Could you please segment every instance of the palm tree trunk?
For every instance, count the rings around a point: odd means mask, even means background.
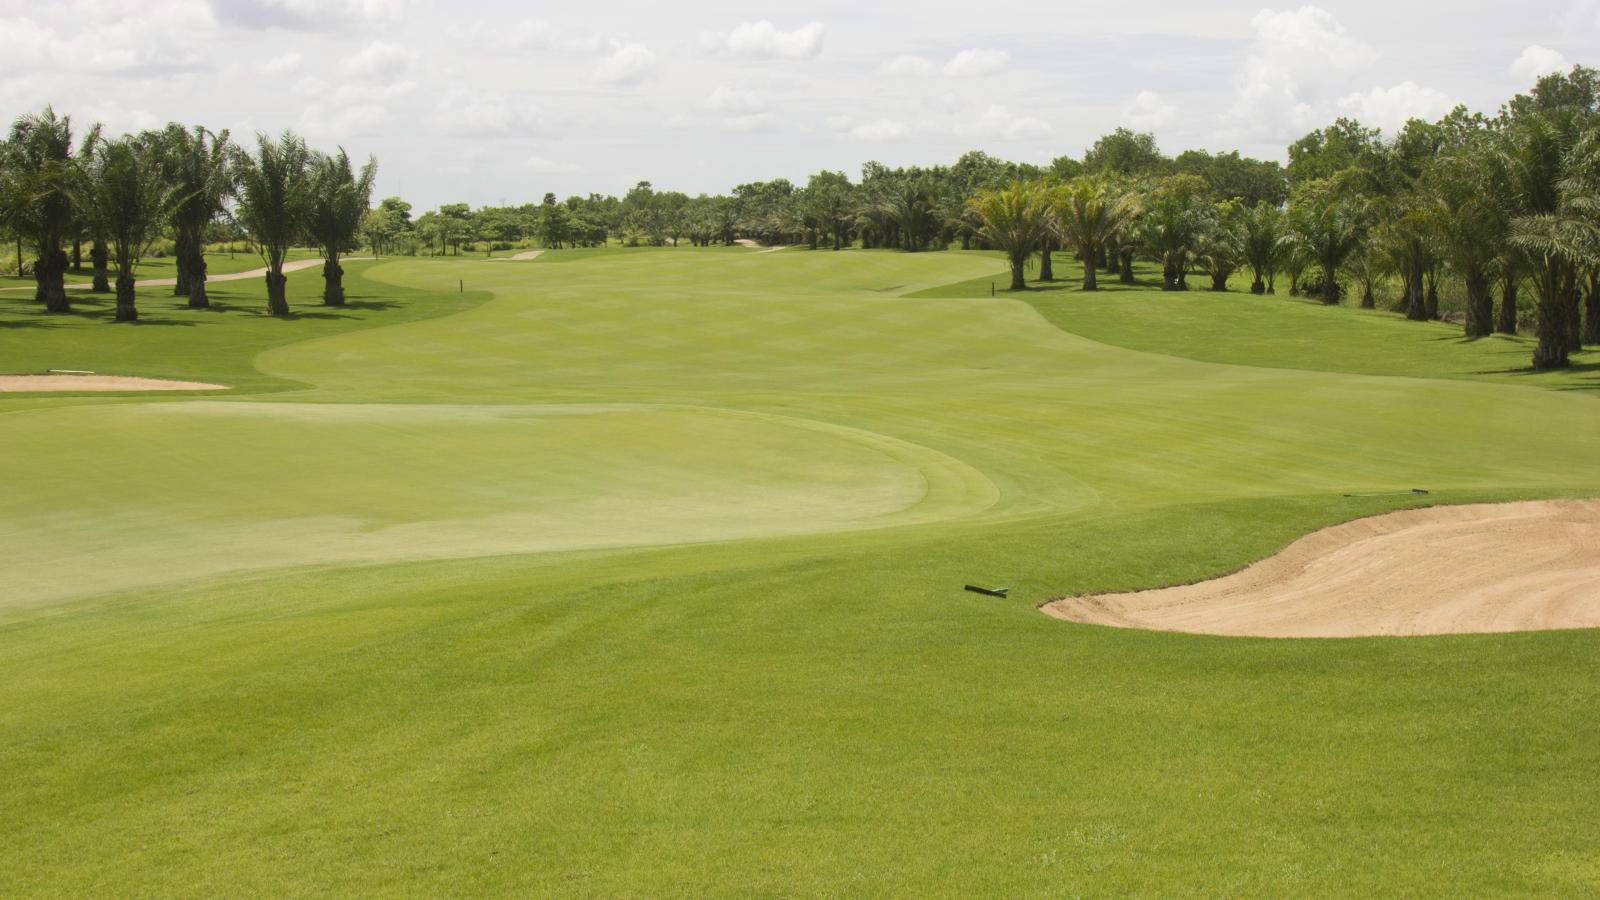
[[[1133,269],[1133,259],[1134,255],[1132,251],[1119,251],[1119,282],[1125,284],[1136,284]]]
[[[1026,262],[1026,255],[1013,254],[1010,261],[1011,279],[1010,291],[1022,291],[1026,289],[1026,284],[1024,276],[1024,269]]]
[[[1425,291],[1424,304],[1426,317],[1429,321],[1439,319],[1438,305],[1437,276],[1430,270],[1425,277]]]
[[[1217,292],[1226,292],[1228,278],[1230,273],[1212,273],[1212,291]]]
[[[130,270],[119,271],[116,283],[116,300],[115,321],[122,322],[131,322],[138,320],[138,312],[136,307],[135,280]]]
[[[1496,329],[1499,333],[1513,335],[1517,333],[1517,303],[1519,279],[1514,273],[1508,273],[1503,277],[1502,286],[1501,301]]]
[[[1087,291],[1094,291],[1098,290],[1097,275],[1097,261],[1095,248],[1091,246],[1080,247],[1083,266],[1083,281],[1082,290]]]
[[[345,295],[342,285],[343,270],[336,253],[329,253],[323,267],[323,276],[325,280],[325,286],[323,296],[323,305],[328,306],[343,307],[346,302]]]
[[[1560,277],[1553,264],[1546,263],[1540,273],[1539,284],[1538,313],[1536,326],[1537,342],[1533,357],[1532,364],[1535,369],[1549,369],[1567,367],[1568,355],[1566,334],[1567,310]]]
[[[281,262],[269,264],[269,270],[266,276],[269,314],[275,316],[289,316],[289,308],[286,298],[286,277],[281,270]]]
[[[1570,287],[1564,292],[1566,315],[1566,328],[1567,350],[1571,352],[1582,350],[1582,303],[1581,290],[1574,280]]]
[[[194,247],[191,252],[188,265],[189,274],[188,279],[188,307],[197,309],[210,307],[209,299],[206,288],[207,274],[207,264],[199,247]]]
[[[1490,290],[1489,280],[1480,271],[1472,270],[1467,273],[1465,278],[1467,297],[1467,305],[1464,329],[1467,338],[1480,338],[1490,334],[1493,327],[1493,302]]]
[[[108,264],[109,252],[103,240],[97,239],[92,242],[90,255],[93,272],[93,282],[90,290],[96,293],[106,293],[110,291]]]
[[[1039,277],[1038,281],[1051,282],[1055,280],[1053,273],[1052,258],[1052,241],[1047,239],[1041,243],[1041,261]]]
[[[1411,320],[1418,321],[1424,321],[1429,319],[1425,302],[1422,270],[1420,262],[1411,261],[1407,263],[1403,274],[1407,300],[1406,317]]]
[[[1360,308],[1370,310],[1375,309],[1375,297],[1371,281],[1368,281],[1363,284],[1363,292],[1360,305]]]
[[[1322,303],[1329,305],[1335,305],[1340,302],[1339,289],[1336,277],[1336,271],[1335,266],[1325,263],[1322,267]]]
[[[1590,274],[1589,287],[1585,297],[1585,318],[1582,336],[1582,343],[1589,346],[1600,345],[1600,273]]]
[[[58,247],[41,248],[35,264],[36,298],[45,304],[46,311],[53,313],[65,313],[71,311],[71,303],[64,287],[64,274],[68,263],[67,254]]]

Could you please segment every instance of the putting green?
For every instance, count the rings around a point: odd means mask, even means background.
[[[1404,639],[1256,640],[1114,629],[1050,620],[1035,609],[1045,598],[1198,581],[1234,570],[1326,525],[1412,505],[1594,495],[1600,488],[1600,421],[1592,394],[1498,373],[1505,342],[1437,342],[1419,369],[1392,347],[1373,365],[1368,349],[1441,334],[1367,316],[1347,332],[1334,311],[1131,293],[1106,302],[1067,291],[992,298],[978,288],[1004,264],[986,254],[681,249],[550,253],[530,263],[398,259],[351,265],[349,310],[314,309],[315,272],[290,277],[299,320],[258,317],[260,285],[229,282],[220,311],[191,314],[156,293],[140,297],[149,327],[36,315],[21,297],[0,300],[0,351],[22,371],[59,366],[238,385],[225,396],[0,397],[0,536],[8,554],[0,610],[0,810],[9,838],[0,880],[14,894],[966,895],[1148,894],[1179,885],[1206,894],[1593,893],[1600,630]],[[1167,323],[1203,323],[1218,342],[1196,349]],[[1004,600],[962,592],[969,581],[1013,587]],[[1311,361],[1273,341],[1302,342],[1314,332]],[[1417,487],[1429,497],[1344,495]]]
[[[8,556],[17,569],[5,591],[14,601],[31,602],[244,569],[315,563],[346,563],[691,542],[926,521],[980,512],[996,499],[983,475],[936,451],[854,429],[772,415],[632,406],[501,406],[179,402],[47,409],[12,416],[0,467],[19,471],[36,459],[61,460],[50,478],[24,480],[0,499]],[[90,431],[118,452],[115,466],[75,450],[78,435]],[[93,559],[93,565],[63,564],[63,547],[73,558]]]

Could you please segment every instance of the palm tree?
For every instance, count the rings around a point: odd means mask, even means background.
[[[206,290],[207,268],[204,253],[205,230],[222,213],[225,200],[233,188],[229,167],[230,145],[227,130],[215,133],[201,127],[188,129],[173,123],[162,134],[168,179],[181,199],[172,209],[170,221],[174,236],[176,263],[181,275],[180,284],[191,308],[208,308],[209,300]]]
[[[138,317],[135,293],[135,271],[139,262],[170,213],[175,195],[163,172],[159,136],[147,134],[98,143],[91,160],[76,183],[74,193],[79,207],[93,224],[96,233],[104,235],[110,245],[116,268],[116,321],[135,321]]]
[[[1245,247],[1247,234],[1245,222],[1250,212],[1237,201],[1229,200],[1217,204],[1205,227],[1201,230],[1195,251],[1195,265],[1212,278],[1211,291],[1226,292],[1228,280],[1246,262]]]
[[[1006,254],[1010,266],[1011,280],[1009,291],[1026,290],[1024,272],[1027,261],[1040,245],[1049,224],[1048,201],[1034,184],[1017,181],[1004,188],[993,190],[981,190],[968,201],[969,208],[979,224],[977,234],[991,246],[1001,250]]]
[[[1501,155],[1492,151],[1485,143],[1477,143],[1442,156],[1426,172],[1424,182],[1438,244],[1453,270],[1463,276],[1467,297],[1465,336],[1482,337],[1490,334],[1495,326],[1491,284],[1509,232],[1508,205],[1508,180]]]
[[[281,270],[289,247],[302,233],[307,215],[307,201],[311,186],[310,169],[311,155],[302,139],[289,131],[275,140],[263,134],[257,136],[257,152],[253,155],[237,147],[231,151],[232,167],[236,174],[238,201],[235,216],[256,244],[267,265],[268,310],[271,315],[284,316],[290,314],[286,296],[286,278]]]
[[[1587,179],[1580,179],[1581,165],[1594,162],[1593,134],[1578,142],[1571,118],[1551,115],[1532,115],[1515,123],[1507,134],[1502,149],[1518,214],[1511,222],[1512,242],[1528,253],[1533,281],[1538,293],[1534,369],[1558,368],[1568,366],[1570,310],[1577,287],[1577,270],[1591,250],[1585,219],[1591,213],[1585,192]]]
[[[1206,198],[1210,188],[1201,177],[1190,175],[1174,175],[1161,179],[1147,197],[1141,223],[1141,233],[1149,250],[1163,265],[1163,290],[1187,290],[1187,271],[1197,240],[1210,212],[1209,204]]]
[[[1097,290],[1097,259],[1118,232],[1122,231],[1133,217],[1135,209],[1128,195],[1117,192],[1104,178],[1097,176],[1081,176],[1061,186],[1046,189],[1051,211],[1050,222],[1054,236],[1066,247],[1073,248],[1083,263],[1083,291]]]
[[[1297,190],[1286,218],[1285,241],[1291,243],[1319,267],[1322,279],[1321,298],[1324,303],[1337,304],[1340,298],[1337,275],[1345,260],[1361,244],[1367,229],[1366,205],[1348,196],[1335,184],[1325,179],[1305,183]]]
[[[0,184],[0,203],[8,226],[20,238],[32,243],[38,252],[34,267],[37,300],[53,313],[71,312],[71,305],[63,283],[69,259],[62,245],[77,223],[78,212],[73,205],[73,186],[80,163],[74,156],[70,116],[58,116],[48,106],[42,113],[21,116],[14,122],[4,151],[3,180]],[[94,142],[98,132],[93,130],[85,144]]]
[[[377,164],[375,159],[369,159],[358,174],[353,172],[349,158],[342,148],[333,156],[318,154],[311,161],[310,188],[306,227],[310,237],[320,246],[324,255],[324,306],[344,306],[345,299],[342,283],[343,270],[339,261],[341,253],[354,248],[363,219],[368,210]]]
[[[1282,220],[1282,213],[1278,208],[1264,203],[1246,211],[1243,219],[1244,235],[1244,258],[1252,273],[1251,292],[1259,295],[1267,292],[1267,286],[1272,280],[1282,256],[1280,243]]]

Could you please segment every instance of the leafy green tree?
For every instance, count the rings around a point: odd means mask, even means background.
[[[1510,230],[1509,212],[1512,202],[1509,177],[1502,156],[1485,140],[1456,149],[1441,157],[1427,171],[1424,184],[1438,245],[1451,268],[1463,278],[1466,291],[1465,335],[1469,337],[1489,336],[1495,326],[1492,286]]]
[[[53,313],[71,312],[71,305],[63,282],[69,259],[62,246],[77,223],[79,214],[73,203],[73,186],[81,169],[75,155],[70,116],[58,116],[49,106],[42,113],[19,116],[13,123],[0,168],[0,202],[8,228],[37,249],[34,270],[37,300]],[[98,130],[94,130],[84,144],[93,145]]]
[[[1230,276],[1246,263],[1247,220],[1250,210],[1239,201],[1230,199],[1216,203],[1200,232],[1194,256],[1196,266],[1212,279],[1211,290],[1219,292],[1226,291]]]
[[[289,249],[305,229],[313,180],[311,176],[312,155],[301,138],[286,130],[277,140],[259,133],[255,154],[235,146],[231,151],[231,165],[236,174],[237,198],[235,216],[256,245],[265,262],[269,315],[288,316],[290,312],[286,296],[286,277],[281,270]]]
[[[1384,167],[1385,154],[1379,130],[1365,127],[1353,119],[1339,118],[1331,126],[1313,131],[1291,144],[1288,150],[1289,162],[1286,175],[1291,185],[1331,178],[1348,168],[1376,173]]]
[[[1321,299],[1328,304],[1339,303],[1340,297],[1337,276],[1347,258],[1364,240],[1368,228],[1367,211],[1364,202],[1350,196],[1331,180],[1317,180],[1297,185],[1285,221],[1285,240],[1291,243],[1321,269]]]
[[[95,230],[108,238],[116,266],[116,321],[135,321],[138,317],[135,290],[135,269],[166,221],[178,197],[165,176],[163,154],[163,134],[147,134],[100,142],[74,188],[75,199],[87,217],[95,223]]]
[[[1051,214],[1050,219],[1055,235],[1063,246],[1074,249],[1083,265],[1083,291],[1097,290],[1097,264],[1106,247],[1134,216],[1136,210],[1131,197],[1117,190],[1109,180],[1100,176],[1080,176],[1067,183],[1047,190]]]
[[[1175,175],[1160,179],[1147,196],[1141,221],[1141,234],[1148,250],[1163,266],[1162,290],[1187,290],[1187,273],[1192,255],[1211,211],[1208,199],[1209,187],[1202,178],[1192,175]]]
[[[1100,137],[1086,153],[1082,163],[1082,171],[1090,173],[1112,173],[1127,176],[1168,174],[1172,162],[1160,151],[1153,134],[1136,132],[1124,127],[1119,127],[1111,133]]]
[[[1010,265],[1011,279],[1009,291],[1026,290],[1024,274],[1027,261],[1039,246],[1050,224],[1049,199],[1033,184],[1019,181],[998,190],[982,189],[968,201],[973,216],[979,223],[978,234],[991,246],[1004,252]]]
[[[176,265],[182,274],[181,285],[191,308],[207,308],[210,304],[206,289],[207,267],[204,254],[206,231],[222,212],[233,186],[229,163],[229,133],[225,130],[216,134],[200,126],[190,129],[171,123],[161,135],[165,176],[178,198],[170,213],[170,223],[174,239]]]
[[[314,154],[309,164],[309,185],[305,224],[307,234],[323,253],[324,306],[344,306],[346,302],[342,279],[344,272],[340,259],[342,254],[356,248],[358,235],[369,209],[371,193],[376,175],[377,161],[371,157],[356,173],[346,152],[342,148],[334,155]]]
[[[1251,292],[1258,295],[1272,292],[1272,283],[1281,257],[1282,213],[1275,205],[1259,204],[1246,212],[1243,218],[1244,236],[1244,259],[1252,273]]]

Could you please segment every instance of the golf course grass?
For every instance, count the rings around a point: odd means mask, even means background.
[[[1600,763],[1600,631],[1320,640],[1224,638],[1076,625],[1039,614],[1047,598],[1190,582],[1234,570],[1321,526],[1406,506],[1597,494],[1600,426],[1588,371],[1524,377],[1525,345],[1507,338],[1462,342],[1444,327],[1245,294],[1053,290],[989,297],[990,254],[704,250],[686,247],[495,262],[476,258],[351,262],[349,310],[318,308],[315,269],[289,276],[296,319],[269,319],[258,282],[218,284],[219,311],[189,311],[160,288],[141,292],[141,324],[110,325],[103,297],[75,316],[43,317],[25,294],[0,295],[0,368],[13,373],[65,368],[229,384],[221,395],[14,395],[0,398],[0,524],[8,571],[0,596],[0,885],[14,895],[523,894],[584,896],[1589,893],[1600,891],[1594,771]],[[1011,587],[1005,599],[963,592],[966,583]],[[1428,497],[1345,495],[1417,487]]]

